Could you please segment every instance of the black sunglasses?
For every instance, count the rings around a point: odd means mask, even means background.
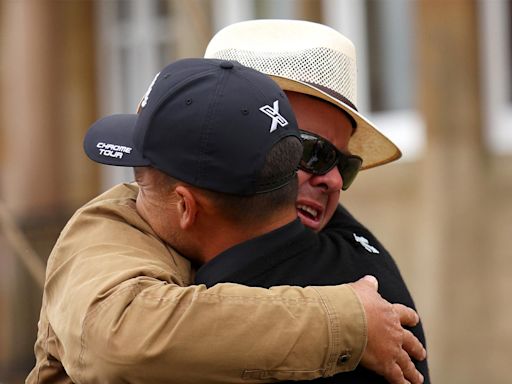
[[[347,155],[341,152],[332,144],[327,140],[315,134],[304,131],[300,131],[300,135],[304,150],[299,166],[303,171],[317,175],[324,175],[337,165],[341,176],[343,180],[342,190],[347,190],[354,180],[360,170],[363,161],[361,157],[354,155]]]

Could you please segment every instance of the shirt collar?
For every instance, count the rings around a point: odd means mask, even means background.
[[[305,228],[297,217],[295,220],[285,225],[263,235],[236,245],[224,251],[202,266],[197,271],[195,280],[196,284],[205,284],[208,286],[212,286],[218,282],[224,282],[223,277],[232,275],[240,268],[261,258],[283,245],[290,242],[294,237],[299,236],[303,233]]]

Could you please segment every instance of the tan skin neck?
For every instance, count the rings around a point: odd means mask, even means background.
[[[208,199],[197,192],[194,196],[196,200],[197,213],[195,223],[188,228],[182,227],[183,231],[187,229],[190,241],[194,242],[196,246],[200,251],[200,256],[198,261],[202,264],[207,262],[219,254],[235,245],[246,241],[264,234],[276,229],[294,220],[297,216],[296,210],[294,206],[276,211],[269,220],[266,220],[262,223],[253,223],[249,226],[236,223],[226,219],[217,212],[215,208]],[[177,192],[181,194],[186,187],[178,186]]]
[[[177,185],[174,191],[166,191],[161,188],[164,184],[161,172],[151,169],[138,175],[136,180],[139,185],[139,192],[136,202],[137,211],[141,216],[152,228],[158,236],[192,261],[199,264],[204,264],[222,252],[235,245],[274,230],[294,220],[297,216],[296,210],[294,206],[287,207],[276,211],[272,217],[263,223],[253,223],[248,226],[242,226],[228,220],[219,213],[212,201],[202,194],[200,189],[181,184]]]

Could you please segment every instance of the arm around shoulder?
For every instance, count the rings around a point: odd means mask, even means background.
[[[38,338],[43,346],[48,344],[48,330],[55,334],[55,350],[67,373],[74,382],[101,383],[157,383],[161,382],[196,383],[257,382],[263,379],[302,380],[331,375],[355,368],[366,345],[366,327],[364,311],[357,296],[348,285],[325,287],[276,287],[269,289],[249,287],[233,284],[219,284],[207,289],[205,285],[188,286],[185,277],[190,271],[171,255],[165,245],[140,225],[128,225],[109,210],[98,210],[93,206],[73,220],[64,231],[49,259],[42,317],[49,323],[40,325]],[[111,220],[98,220],[98,212],[105,216]]]
[[[143,280],[109,298],[96,310],[88,314],[83,327],[81,359],[79,365],[83,381],[134,382],[168,382],[191,383],[256,382],[267,379],[290,380],[303,380],[326,376],[352,369],[357,365],[366,343],[364,312],[351,288],[347,286],[297,288],[299,287],[251,288],[233,284],[220,284],[209,289],[203,286],[182,287],[155,283]]]

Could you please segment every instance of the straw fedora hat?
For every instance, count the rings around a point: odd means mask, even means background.
[[[296,20],[273,20],[244,21],[230,25],[221,30],[212,38],[205,52],[205,57],[237,61],[246,66],[251,67],[269,75],[285,90],[308,94],[330,102],[343,110],[352,117],[357,127],[349,143],[349,149],[352,154],[359,155],[363,160],[362,170],[385,164],[397,159],[401,156],[400,150],[369,121],[357,111],[356,76],[357,72],[355,48],[351,41],[335,30],[327,26],[311,22]]]

